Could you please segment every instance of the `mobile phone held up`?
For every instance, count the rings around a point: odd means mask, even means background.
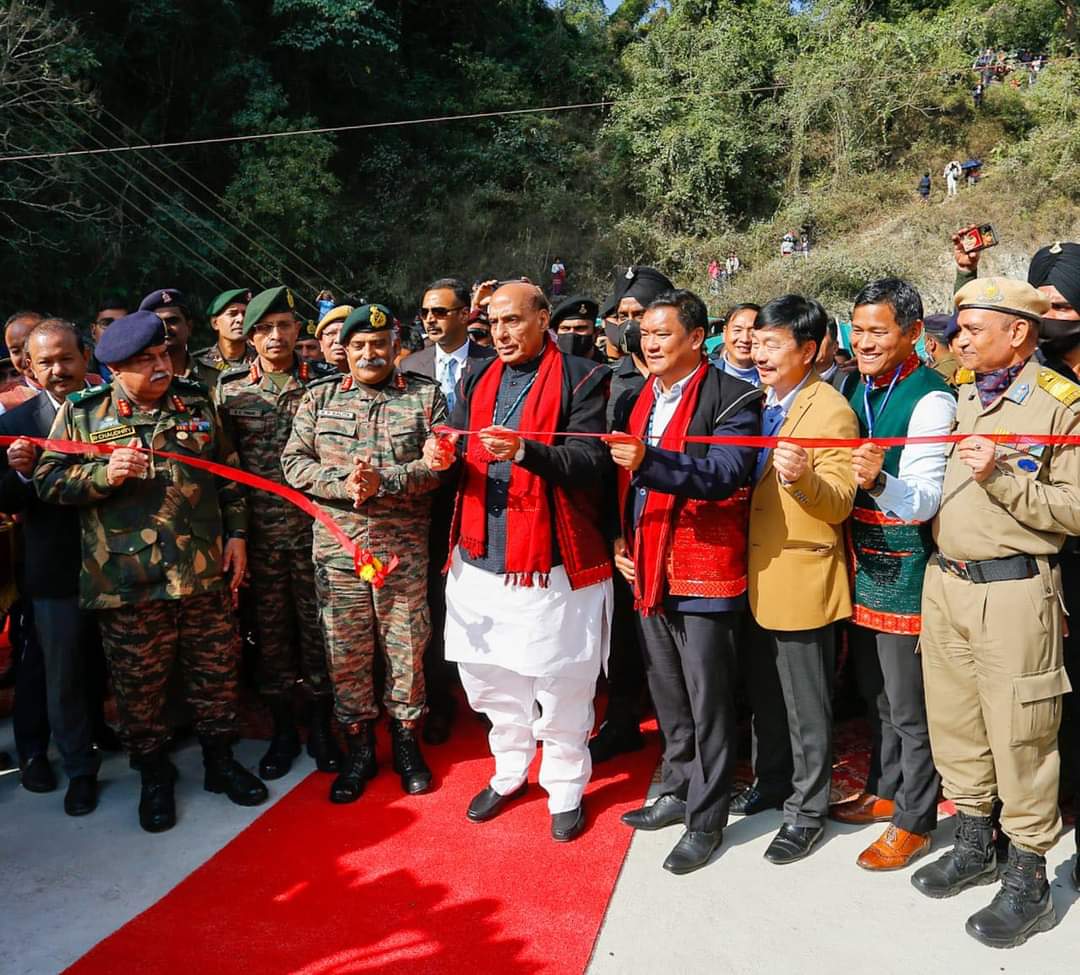
[[[994,229],[991,224],[972,226],[959,231],[961,245],[965,253],[972,254],[996,246],[999,242]]]

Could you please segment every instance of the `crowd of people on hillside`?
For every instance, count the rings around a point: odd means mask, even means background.
[[[475,824],[496,818],[525,792],[536,753],[554,841],[572,842],[589,824],[585,789],[594,767],[644,747],[641,722],[651,708],[663,740],[658,798],[621,817],[630,829],[682,828],[662,867],[681,876],[708,865],[731,817],[782,809],[782,825],[764,853],[771,865],[789,865],[813,853],[830,821],[885,826],[857,859],[868,872],[904,870],[930,852],[942,793],[957,810],[954,845],[912,873],[913,886],[933,899],[992,882],[999,888],[966,927],[981,943],[1008,948],[1056,924],[1045,862],[1062,829],[1058,787],[1080,788],[1080,722],[1070,683],[1080,672],[1080,648],[1063,611],[1080,612],[1080,388],[1080,243],[1050,243],[1034,254],[1026,280],[984,276],[955,237],[956,295],[945,314],[927,315],[916,287],[896,277],[870,281],[852,298],[848,349],[834,320],[814,297],[790,293],[729,309],[710,353],[706,304],[652,266],[621,270],[603,301],[582,293],[555,304],[531,281],[433,277],[418,303],[424,340],[403,349],[408,327],[386,303],[339,304],[320,294],[318,321],[306,322],[289,287],[228,287],[205,308],[214,343],[189,350],[197,309],[183,290],[156,287],[134,306],[111,300],[81,325],[23,309],[4,326],[10,380],[0,388],[0,508],[16,519],[22,549],[10,631],[18,659],[14,730],[23,787],[43,794],[58,787],[47,746],[54,740],[68,781],[63,808],[74,817],[95,810],[101,749],[123,747],[142,780],[137,820],[150,833],[176,825],[178,783],[170,752],[178,724],[192,725],[203,752],[205,790],[257,806],[307,749],[333,803],[355,803],[377,771],[375,735],[389,733],[393,770],[409,796],[438,788],[423,752],[453,735],[459,693],[489,723],[493,776],[462,813]],[[857,797],[830,805],[834,678],[846,658],[873,727],[870,774]],[[254,650],[254,681],[273,726],[256,774],[236,760],[242,637]],[[740,678],[752,718],[753,784],[735,789]],[[117,728],[104,722],[106,674],[116,702]],[[594,700],[606,672],[606,711],[595,734]]]

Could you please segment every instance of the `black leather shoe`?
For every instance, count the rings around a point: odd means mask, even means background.
[[[605,720],[597,733],[588,743],[592,764],[603,763],[621,754],[627,754],[641,750],[646,744],[637,721],[630,719],[623,721]]]
[[[966,924],[966,931],[978,941],[991,947],[1009,948],[1021,945],[1033,934],[1050,930],[1057,922],[1046,874],[1046,864],[1043,856],[1018,850],[1015,846],[1010,846],[1007,864],[1003,873],[1001,887],[989,905],[970,917]]]
[[[233,803],[243,806],[258,806],[268,798],[268,791],[264,783],[233,758],[231,746],[221,740],[205,740],[203,744],[203,756],[205,772],[204,781],[204,790],[214,793],[224,793]]]
[[[939,899],[954,896],[969,887],[993,883],[998,877],[996,849],[993,840],[993,828],[991,817],[973,817],[958,812],[954,847],[934,861],[921,867],[912,875],[911,884],[926,896]]]
[[[821,837],[824,831],[823,827],[799,827],[784,823],[763,856],[773,864],[784,865],[803,859],[810,853],[813,846]]]
[[[25,789],[34,793],[46,793],[54,791],[57,787],[57,782],[54,771],[45,755],[40,754],[31,758],[21,769],[21,784]]]
[[[1079,850],[1073,861],[1072,878],[1072,882],[1079,892],[1080,890],[1080,852]]]
[[[579,805],[576,809],[552,815],[551,834],[553,839],[558,842],[570,842],[579,836],[585,829],[586,819],[583,806]]]
[[[523,796],[527,788],[527,783],[523,783],[519,788],[506,795],[501,795],[489,786],[476,795],[470,803],[466,814],[468,819],[474,822],[485,822],[494,818],[498,815],[513,801]]]
[[[625,813],[620,817],[623,823],[635,829],[649,831],[662,829],[668,826],[683,823],[685,819],[686,805],[685,801],[669,794],[662,794],[650,805]]]
[[[99,750],[112,753],[120,752],[123,748],[119,735],[107,724],[103,722],[93,730],[91,736],[92,742]]]
[[[91,813],[97,807],[97,780],[96,775],[87,775],[76,776],[70,780],[64,799],[64,812],[70,816],[81,816]]]
[[[688,874],[706,865],[713,853],[722,843],[723,831],[697,831],[687,830],[680,839],[664,861],[663,868],[676,875]]]
[[[314,700],[309,710],[308,726],[307,753],[314,759],[317,769],[322,772],[340,772],[344,758],[332,729],[332,698],[326,697]]]
[[[160,753],[133,759],[133,765],[137,762],[141,777],[141,790],[138,811],[140,825],[143,830],[153,833],[163,832],[172,828],[176,822],[176,814],[174,792],[176,773],[175,767]]]
[[[339,774],[332,784],[329,795],[330,802],[337,804],[347,804],[355,801],[362,795],[367,781],[374,777],[377,771],[375,752],[375,740],[373,723],[369,721],[362,723],[358,730],[347,733],[348,753]]]
[[[734,797],[730,803],[729,812],[734,815],[751,816],[767,810],[778,810],[782,809],[786,796],[780,797],[766,795],[759,791],[756,785],[752,785]]]
[[[391,729],[393,764],[394,771],[399,774],[403,791],[411,796],[429,791],[432,783],[432,774],[421,753],[414,729],[397,720],[391,720]]]
[[[266,780],[275,780],[284,776],[289,772],[294,761],[301,751],[301,745],[290,701],[283,697],[269,698],[267,703],[271,713],[273,724],[272,736],[267,750],[260,760],[259,767],[259,775]]]
[[[432,707],[425,718],[422,733],[422,739],[426,744],[435,745],[444,744],[449,738],[456,710],[456,703],[453,698],[449,698],[438,707]]]

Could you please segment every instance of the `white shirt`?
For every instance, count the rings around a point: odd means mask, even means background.
[[[687,384],[706,363],[702,363],[684,378],[673,384],[669,390],[665,391],[657,378],[654,407],[649,427],[649,439],[653,445],[658,444],[678,407],[684,389]]]
[[[468,356],[469,342],[467,339],[459,348],[450,353],[446,353],[437,343],[434,348],[435,364],[435,377],[442,387],[448,360],[453,360],[455,364],[453,373],[449,378],[450,391],[443,387],[444,394],[448,399],[457,383],[463,375]]]
[[[941,504],[943,484],[950,444],[908,445],[902,449],[897,476],[885,474],[885,486],[875,500],[881,509],[889,516],[909,522],[926,522],[933,518]],[[913,410],[906,435],[913,437],[945,435],[951,433],[957,409],[957,401],[950,392],[936,391],[927,394],[920,399]]]

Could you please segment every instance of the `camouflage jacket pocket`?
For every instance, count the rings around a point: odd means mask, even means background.
[[[399,464],[404,464],[419,459],[422,455],[423,441],[421,432],[416,430],[408,430],[391,434],[391,443],[394,460]]]
[[[147,528],[131,531],[107,532],[105,539],[105,545],[108,552],[108,560],[104,568],[104,573],[115,582],[116,589],[122,592],[153,586],[164,578],[164,568],[160,552],[156,546],[158,535],[154,529]]]

